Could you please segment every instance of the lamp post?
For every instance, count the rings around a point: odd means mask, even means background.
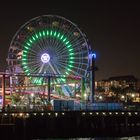
[[[91,57],[90,56],[91,62],[91,73],[90,71],[91,75],[91,100],[92,104],[94,101],[95,87],[95,64],[96,54],[92,52],[90,55]]]
[[[48,99],[49,103],[51,99],[50,96],[50,76],[48,76]]]

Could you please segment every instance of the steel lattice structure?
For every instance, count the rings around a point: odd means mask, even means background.
[[[28,75],[36,73],[48,73],[68,75],[76,75],[82,77],[86,75],[87,69],[89,65],[89,51],[90,49],[86,37],[76,25],[70,21],[64,18],[59,16],[49,15],[45,15],[34,18],[27,22],[22,26],[20,28],[16,33],[11,42],[8,54],[8,63],[10,72],[15,73],[24,73]],[[36,79],[36,82],[39,82],[39,79]]]

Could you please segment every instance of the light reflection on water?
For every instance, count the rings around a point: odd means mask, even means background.
[[[99,137],[97,138],[73,138],[63,139],[57,138],[59,139],[55,138],[57,139],[48,139],[50,138],[44,139],[33,139],[36,140],[140,140],[140,136],[136,136],[134,137],[115,137],[117,138],[113,137],[109,137],[103,138],[104,137],[100,138]]]

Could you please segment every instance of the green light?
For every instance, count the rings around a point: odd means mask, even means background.
[[[69,48],[72,47],[70,46],[72,45],[69,45],[65,47]]]
[[[56,30],[54,33],[54,38],[56,35]]]
[[[68,71],[71,71],[71,69],[67,68]]]
[[[26,44],[29,46],[31,46],[31,44],[27,42]]]
[[[26,61],[27,59],[26,58],[22,58],[22,61]]]
[[[47,37],[49,35],[49,31],[47,29]]]
[[[39,36],[42,37],[41,31],[40,33],[39,31]]]
[[[71,68],[74,66],[71,65],[67,65]]]
[[[68,75],[70,74],[68,72],[64,72]]]
[[[38,84],[42,84],[42,78],[40,78],[37,83]]]
[[[64,36],[63,34],[60,38],[60,40],[62,40]]]
[[[61,33],[58,33],[57,38],[59,38],[60,34]]]
[[[74,59],[74,57],[70,57],[69,59]]]
[[[27,63],[25,61],[21,64],[26,65]]]
[[[23,57],[27,57],[27,55],[25,54],[22,55]]]
[[[50,33],[50,36],[52,36],[53,32],[52,30]]]
[[[26,46],[23,47],[28,50],[29,48]]]
[[[43,36],[45,36],[45,31],[41,32],[43,33]]]
[[[73,48],[72,48],[67,51],[73,51]]]
[[[35,77],[34,83],[36,83],[37,79]]]
[[[65,38],[64,37],[63,42],[65,42],[67,38]]]
[[[69,63],[73,64],[75,62],[73,61],[69,61]]]
[[[29,39],[30,43],[32,43],[32,41],[33,40]]]
[[[67,45],[69,42],[68,40],[65,44]]]
[[[32,38],[34,41],[36,40],[33,35]]]
[[[26,49],[25,51],[24,49],[23,53],[27,53]]]
[[[38,39],[38,35],[36,33],[35,35],[36,39]]]
[[[73,57],[74,55],[74,50],[70,42],[66,36],[64,35],[66,34],[61,34],[61,32],[57,32],[57,31],[53,29],[49,29],[49,30],[46,29],[38,32],[37,32],[34,34],[24,42],[25,45],[24,46],[22,58],[22,64],[24,72],[28,75],[30,75],[31,68],[28,67],[28,51],[30,51],[30,48],[35,46],[32,44],[37,42],[35,41],[37,41],[44,38],[44,37],[48,38],[46,37],[55,37],[53,38],[57,39],[63,43],[63,44],[67,49],[68,53],[69,52],[68,56],[69,54],[69,62],[68,60],[69,66],[67,63],[67,67],[65,73],[67,75],[69,75],[70,72],[74,66],[73,67],[75,57]],[[42,78],[29,78],[34,82],[32,83],[38,84],[42,84],[43,80]],[[61,82],[65,82],[67,80],[64,78],[63,77],[66,77],[64,76],[61,78],[58,78],[57,82],[58,80],[61,84]]]
[[[66,80],[63,78],[61,78],[61,81],[65,82]]]
[[[22,67],[25,68],[27,68],[27,66]]]
[[[70,53],[69,55],[74,55],[74,53]]]
[[[25,72],[29,72],[28,68],[27,70],[26,68]]]

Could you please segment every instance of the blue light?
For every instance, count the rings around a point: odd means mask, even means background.
[[[96,59],[96,53],[92,53],[92,58]]]

